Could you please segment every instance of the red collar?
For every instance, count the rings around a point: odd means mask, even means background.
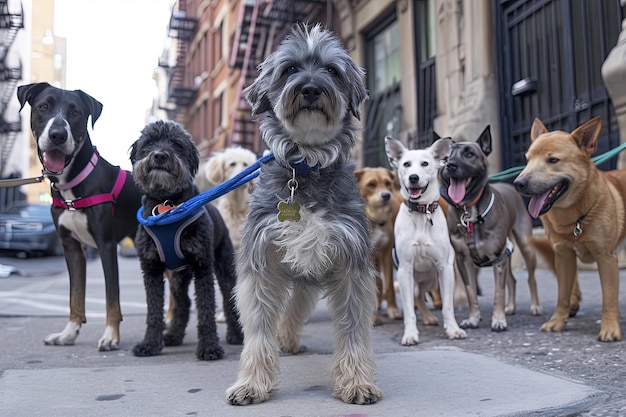
[[[64,200],[60,198],[54,197],[52,202],[53,206],[60,207],[71,211],[109,202],[115,203],[124,185],[127,173],[124,169],[119,169],[118,177],[111,192],[86,197],[82,197],[72,200]]]

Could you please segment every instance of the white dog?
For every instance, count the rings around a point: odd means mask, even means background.
[[[425,323],[437,324],[438,320],[427,308],[424,298],[425,292],[435,290],[439,277],[442,300],[442,314],[447,335],[451,339],[465,338],[468,334],[458,326],[454,314],[453,292],[454,284],[454,254],[449,238],[446,219],[441,208],[438,207],[439,187],[438,171],[442,163],[450,153],[452,141],[448,138],[439,139],[430,148],[418,150],[407,150],[399,140],[386,137],[385,142],[386,151],[390,165],[396,169],[404,204],[400,208],[394,228],[396,252],[399,264],[397,276],[404,313],[404,333],[401,341],[402,345],[414,345],[418,343],[418,332],[415,312],[413,306],[415,301]]]
[[[243,227],[248,211],[248,205],[250,190],[255,181],[251,181],[231,191],[218,199],[215,203],[227,226],[235,252],[238,251],[241,244],[241,236]],[[249,166],[255,163],[257,159],[256,155],[252,151],[239,147],[229,147],[220,152],[216,152],[207,162],[205,166],[205,172],[206,178],[212,185],[217,185],[233,177]]]

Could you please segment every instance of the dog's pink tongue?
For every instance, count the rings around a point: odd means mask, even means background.
[[[530,199],[528,206],[528,210],[530,214],[533,218],[538,218],[541,211],[546,201],[549,191],[539,195],[533,195]]]
[[[422,189],[418,188],[408,188],[409,196],[412,199],[417,199],[421,196],[422,192]]]
[[[56,151],[49,151],[43,153],[43,163],[45,168],[49,171],[56,173],[62,172],[65,166],[65,156],[62,152],[54,150]]]
[[[450,184],[448,190],[448,194],[452,201],[457,204],[461,202],[464,198],[466,193],[465,180],[461,180],[450,178]]]

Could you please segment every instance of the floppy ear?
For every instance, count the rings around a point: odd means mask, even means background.
[[[490,131],[490,125],[487,125],[487,126],[480,135],[476,142],[479,144],[481,149],[486,156],[487,156],[491,153],[492,149],[492,139]]]
[[[542,134],[548,132],[548,131],[545,126],[541,121],[539,118],[535,118],[532,125],[530,133],[531,135],[531,142],[533,141]]]
[[[365,73],[363,69],[359,67],[350,59],[346,61],[348,66],[347,75],[353,81],[350,85],[351,89],[348,106],[350,111],[359,121],[361,116],[360,111],[360,105],[367,99],[369,95],[364,83]]]
[[[588,153],[588,155],[592,155],[596,151],[598,138],[602,127],[601,116],[597,116],[586,122],[573,131],[571,135],[576,141],[582,150]]]
[[[272,55],[270,55],[265,62],[259,65],[258,69],[260,73],[252,84],[245,88],[243,92],[246,100],[252,108],[252,114],[254,115],[261,114],[273,108],[272,105],[267,95],[270,82],[270,78],[273,70],[273,64],[269,63],[273,60]]]
[[[385,149],[387,154],[389,165],[393,168],[397,168],[397,163],[406,151],[406,149],[400,141],[387,136],[385,139]]]
[[[361,179],[365,172],[365,169],[354,170],[354,175],[357,181],[357,183],[360,183]]]
[[[17,94],[18,100],[20,104],[20,112],[26,103],[32,104],[32,100],[44,89],[51,85],[43,81],[42,83],[34,83],[26,85],[18,86],[17,90]]]
[[[225,179],[224,176],[225,168],[223,165],[223,161],[224,159],[222,154],[216,154],[208,160],[205,168],[206,176],[209,182],[215,185],[222,183]]]
[[[75,90],[85,105],[86,105],[90,112],[91,118],[92,130],[94,126],[96,121],[100,116],[102,111],[103,105],[98,101],[94,98],[80,90]]]

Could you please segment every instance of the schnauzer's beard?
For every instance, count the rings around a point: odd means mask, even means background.
[[[168,163],[164,164],[160,164],[154,161],[153,153],[136,162],[133,168],[136,183],[146,194],[153,198],[166,198],[179,193],[186,189],[190,188],[192,177],[181,160],[176,156],[170,156]]]
[[[286,89],[276,104],[276,117],[283,122],[286,131],[292,140],[298,144],[306,146],[319,146],[328,142],[338,135],[343,125],[343,118],[348,111],[345,102],[339,97],[333,97],[328,93],[324,93],[315,103],[310,103],[302,97],[297,88]]]

